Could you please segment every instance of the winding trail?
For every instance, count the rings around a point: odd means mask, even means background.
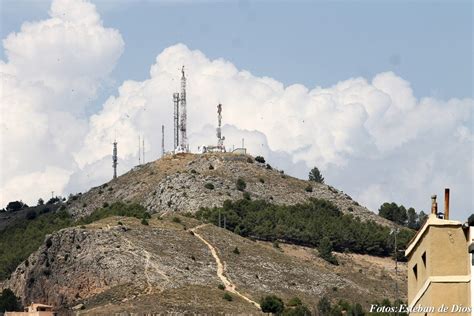
[[[145,258],[144,275],[146,280],[147,286],[147,290],[146,294],[151,294],[154,288],[153,283],[150,276],[150,267],[157,273],[161,275],[165,280],[164,284],[160,287],[160,292],[164,292],[166,285],[170,283],[169,277],[162,271],[158,265],[151,260],[153,254],[143,248],[141,249],[145,254]],[[134,243],[127,238],[123,237],[121,238],[128,244],[131,249],[139,249]],[[142,258],[140,255],[132,251],[130,251],[131,254]]]
[[[225,267],[218,255],[216,250],[203,236],[195,231],[200,228],[209,225],[207,224],[201,224],[191,229],[195,236],[201,240],[201,241],[207,245],[211,252],[211,253],[215,260],[217,265],[217,275],[224,285],[226,291],[230,292],[240,297],[246,301],[254,305],[256,308],[261,309],[259,304],[248,297],[242,294],[236,290],[236,285],[227,277],[226,277],[224,273]]]

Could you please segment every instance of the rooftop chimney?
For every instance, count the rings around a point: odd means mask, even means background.
[[[444,219],[449,220],[449,204],[450,194],[450,190],[449,188],[445,188],[445,193],[444,210]]]
[[[431,213],[437,215],[437,204],[436,200],[437,196],[436,195],[432,195],[431,198],[432,202]]]

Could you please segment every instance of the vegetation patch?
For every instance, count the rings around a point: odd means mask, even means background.
[[[65,211],[60,211],[53,213],[48,213],[38,216],[33,219],[18,219],[14,224],[9,226],[0,232],[0,280],[6,279],[16,268],[20,263],[24,260],[43,243],[45,236],[63,228],[73,225],[73,220],[69,214]]]
[[[279,240],[290,243],[314,247],[319,247],[323,240],[329,240],[331,247],[325,248],[339,252],[349,252],[382,256],[390,256],[394,250],[394,236],[390,232],[390,228],[377,224],[372,221],[362,222],[351,214],[344,214],[331,202],[318,199],[310,199],[307,203],[292,205],[276,205],[260,200],[249,200],[244,199],[234,202],[229,200],[225,201],[222,207],[202,208],[196,213],[196,218],[201,218],[218,226],[219,214],[226,217],[226,228],[242,236],[269,241]],[[413,236],[414,232],[408,229],[401,229],[397,237],[399,250],[403,248]],[[331,257],[325,257],[331,261]]]

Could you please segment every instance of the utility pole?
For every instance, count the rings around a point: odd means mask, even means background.
[[[164,125],[162,125],[162,157],[164,157],[165,153],[164,137]]]
[[[141,165],[141,147],[140,134],[138,137],[138,155],[139,165]]]
[[[395,230],[395,272],[395,302],[398,302],[399,304],[398,287],[398,279],[397,281],[398,275],[398,252],[397,237],[399,230],[397,227]],[[399,315],[399,308],[397,308],[396,316],[397,315]]]

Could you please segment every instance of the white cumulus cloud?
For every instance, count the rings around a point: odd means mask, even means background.
[[[118,31],[104,27],[93,4],[82,0],[54,0],[51,5],[50,18],[36,22],[25,22],[19,32],[8,35],[3,41],[3,45],[7,61],[0,61],[1,88],[0,92],[1,130],[0,142],[2,146],[0,184],[1,190],[0,203],[4,204],[11,199],[22,199],[29,202],[33,201],[46,192],[53,190],[60,194],[68,181],[71,173],[77,168],[71,152],[82,143],[89,124],[83,114],[84,108],[96,97],[97,91],[110,74],[123,50],[124,43]]]
[[[374,210],[384,201],[394,201],[426,211],[429,207],[429,196],[449,185],[453,193],[453,215],[463,219],[472,211],[473,139],[472,99],[454,99],[416,98],[408,81],[391,72],[380,73],[372,78],[349,78],[329,87],[306,87],[300,84],[286,86],[276,79],[256,76],[223,59],[209,59],[200,50],[191,50],[182,43],[169,47],[159,54],[150,69],[149,78],[143,81],[124,81],[115,94],[108,98],[98,112],[85,119],[82,113],[110,74],[123,50],[124,43],[118,31],[104,26],[93,4],[81,0],[54,0],[51,6],[49,20],[23,24],[20,32],[11,34],[3,41],[7,61],[0,63],[2,86],[1,99],[1,204],[17,198],[30,202],[54,189],[64,194],[85,190],[110,179],[112,172],[110,156],[112,141],[117,138],[119,145],[119,173],[124,173],[137,163],[138,137],[145,137],[147,161],[158,158],[161,152],[161,126],[165,124],[166,150],[172,147],[173,114],[172,93],[180,90],[181,68],[184,64],[188,80],[188,133],[192,151],[196,151],[198,146],[215,143],[216,105],[223,103],[223,131],[227,148],[240,146],[243,137],[251,155],[264,155],[271,164],[303,179],[314,165],[322,170],[327,182],[343,190]]]
[[[295,164],[298,168],[291,168],[291,173],[305,178],[311,166],[317,165],[326,173],[328,182],[332,182],[365,203],[374,210],[388,198],[426,210],[430,194],[452,184],[453,191],[465,195],[472,189],[472,117],[473,99],[438,100],[431,98],[416,99],[409,83],[392,72],[378,74],[370,81],[364,78],[353,78],[342,81],[330,87],[315,87],[311,89],[299,84],[286,86],[272,78],[254,76],[246,70],[239,70],[231,63],[222,59],[210,60],[202,52],[177,44],[166,49],[157,56],[156,63],[151,66],[150,78],[144,81],[125,81],[116,95],[109,98],[105,103],[102,110],[90,118],[90,128],[83,147],[74,154],[80,165],[90,164],[110,154],[110,144],[116,136],[119,141],[119,156],[123,159],[137,159],[138,135],[145,135],[149,157],[159,157],[161,138],[161,124],[166,126],[166,148],[172,147],[172,93],[179,90],[181,65],[185,65],[188,81],[188,127],[192,151],[202,144],[215,143],[216,104],[223,103],[224,133],[228,133],[227,146],[239,145],[244,137],[252,154],[263,154],[282,168]],[[466,213],[471,205],[469,198],[461,197],[455,203]]]

